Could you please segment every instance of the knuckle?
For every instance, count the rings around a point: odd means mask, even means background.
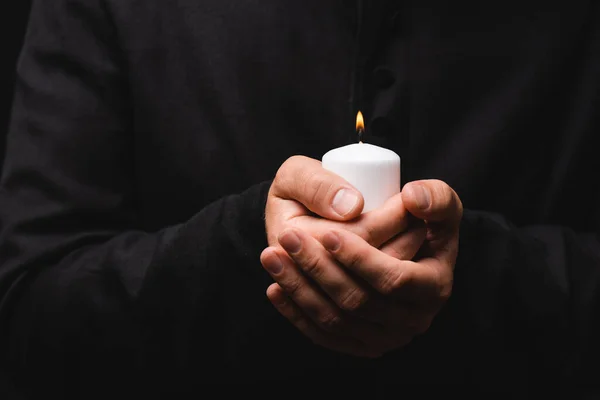
[[[297,166],[298,168],[299,166],[300,168],[305,161],[305,157],[303,156],[295,155],[290,157],[284,162],[280,168],[280,170],[288,171],[291,170],[295,170]]]
[[[363,258],[363,254],[359,251],[355,251],[348,255],[348,257],[346,265],[349,269],[353,271],[359,269],[359,267]]]
[[[453,285],[451,281],[450,282],[440,285],[440,287],[438,290],[438,296],[439,300],[443,303],[446,303],[450,298],[452,294],[453,289]]]
[[[434,180],[429,187],[431,193],[433,198],[433,207],[436,209],[446,209],[451,205],[452,201],[451,189],[448,185],[443,182],[438,180]]]
[[[457,219],[461,219],[463,211],[463,206],[459,196],[458,195],[455,190],[446,183],[442,181],[434,181],[434,186],[433,193],[435,201],[438,203],[437,207],[455,211],[454,215]]]
[[[318,173],[314,173],[305,181],[305,188],[304,192],[309,194],[309,200],[310,204],[316,204],[320,203],[323,197],[324,186],[326,186],[326,182],[318,178]]]
[[[315,279],[319,279],[325,273],[321,265],[321,260],[320,256],[313,254],[307,254],[299,264],[303,271]]]
[[[369,295],[364,291],[358,287],[353,287],[347,291],[347,292],[342,298],[339,305],[342,310],[353,313],[360,310],[364,308],[369,299]]]
[[[360,237],[365,241],[371,245],[380,244],[375,242],[376,231],[375,227],[369,224],[365,224],[367,225],[362,225],[360,231]]]
[[[437,185],[441,194],[443,199],[448,203],[452,202],[455,197],[455,194],[453,189],[447,184],[445,182],[439,181],[439,185]]]
[[[292,156],[285,161],[279,168],[277,171],[272,185],[275,192],[279,188],[285,187],[291,185],[296,180],[298,172],[303,170],[302,166],[306,161],[306,157],[302,156]]]
[[[280,284],[280,285],[285,292],[291,297],[295,297],[298,294],[302,287],[302,283],[301,279],[297,278],[293,278],[281,283]]]
[[[269,198],[276,197],[285,196],[288,187],[291,180],[289,177],[288,171],[289,167],[282,166],[277,172],[274,179],[271,187],[269,191]]]
[[[437,288],[436,295],[440,303],[442,304],[448,301],[452,295],[453,287],[453,281],[451,273],[438,272],[438,275],[436,284]]]
[[[406,256],[404,252],[402,252],[406,249],[399,249],[394,246],[390,246],[385,248],[384,253],[396,259],[401,260],[406,259]]]
[[[303,323],[305,318],[304,317],[300,311],[292,307],[290,307],[287,313],[286,317],[294,326],[298,326],[302,323]]]
[[[293,156],[292,158],[288,158],[278,169],[275,176],[274,183],[275,187],[276,185],[282,182],[288,174],[289,169],[290,171],[290,164],[293,164]]]
[[[308,193],[310,204],[319,204],[326,201],[330,192],[333,190],[334,183],[330,181],[327,176],[320,171],[317,170],[310,173],[306,178],[304,189],[305,189],[304,193]]]
[[[320,315],[317,319],[318,325],[324,329],[329,332],[335,332],[339,330],[343,322],[342,317],[336,313],[328,313]]]
[[[405,285],[410,279],[408,270],[399,271],[393,268],[388,268],[381,278],[380,291],[383,295],[388,296],[392,295]]]

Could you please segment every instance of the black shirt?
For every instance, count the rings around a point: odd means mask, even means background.
[[[277,382],[305,385],[338,377],[338,390],[364,383],[381,388],[411,383],[450,383],[512,391],[529,381],[591,383],[597,378],[600,329],[600,188],[595,174],[600,168],[597,145],[600,128],[600,2],[581,0],[566,3],[542,1],[324,1],[224,0],[155,2],[131,0],[36,0],[18,67],[18,79],[0,194],[0,354],[18,387],[89,397],[123,384],[137,391],[199,391],[204,383]],[[456,190],[465,206],[453,296],[429,332],[401,351],[370,361],[341,356],[312,345],[272,308],[264,293],[271,280],[259,264],[259,253],[266,247],[263,213],[270,181],[285,158],[299,154],[319,159],[327,150],[356,141],[354,121],[359,108],[367,118],[366,141],[396,150],[403,159],[403,182],[423,178],[441,178]]]

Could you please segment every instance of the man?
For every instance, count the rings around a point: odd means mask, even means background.
[[[540,1],[488,3],[364,1],[182,1],[166,3],[104,0],[35,2],[18,71],[18,83],[2,181],[0,278],[3,357],[19,389],[88,399],[109,394],[204,393],[203,385],[215,383],[287,383],[287,391],[320,383],[335,383],[335,395],[370,397],[397,395],[401,384],[462,384],[464,388],[519,393],[523,384],[539,379],[560,383],[591,383],[597,372],[600,298],[598,183],[586,176],[599,168],[593,138],[599,128],[600,8],[597,2],[580,0],[566,7]],[[363,201],[346,182],[322,169],[317,161],[329,149],[355,141],[354,117],[360,108],[368,118],[366,141],[396,150],[403,159],[403,191],[379,209],[359,218]]]

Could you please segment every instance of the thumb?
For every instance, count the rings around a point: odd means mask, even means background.
[[[300,203],[312,212],[326,219],[338,221],[346,221],[354,219],[360,215],[364,206],[364,200],[360,192],[340,176],[323,168],[321,162],[307,157],[295,156],[284,162],[278,171],[272,186],[272,195],[285,200],[293,200]]]
[[[443,181],[437,180],[423,180],[407,183],[402,190],[402,196],[406,209],[417,218],[425,220],[429,222],[455,225],[459,225],[463,212],[463,206],[459,197],[453,189]]]

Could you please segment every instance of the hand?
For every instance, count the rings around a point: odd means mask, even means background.
[[[340,228],[352,231],[373,246],[380,247],[385,244],[384,251],[394,255],[397,251],[408,257],[412,258],[421,245],[414,245],[411,252],[409,248],[397,248],[397,246],[406,246],[406,243],[388,242],[411,225],[422,229],[412,229],[424,239],[425,232],[424,225],[407,213],[400,194],[391,198],[380,208],[361,215],[364,201],[360,193],[346,181],[337,175],[324,169],[319,161],[305,157],[295,156],[287,160],[278,171],[269,192],[265,213],[266,230],[269,246],[279,247],[279,237],[284,229],[291,227],[299,228],[319,240],[331,229]]]
[[[414,262],[405,254],[393,257],[371,246],[358,236],[343,229],[334,229],[322,236],[321,243],[316,243],[305,233],[297,229],[286,230],[281,236],[281,242],[292,260],[280,257],[283,262],[282,268],[273,275],[277,283],[269,287],[267,294],[278,310],[315,343],[334,350],[359,356],[375,357],[406,345],[415,336],[426,331],[440,308],[451,295],[453,270],[458,250],[458,231],[462,213],[462,203],[454,191],[445,183],[438,181],[424,181],[408,184],[401,194],[406,208],[415,216],[427,221],[427,238]],[[403,235],[397,240],[410,240],[411,235]],[[295,234],[298,238],[299,245],[292,240]],[[366,290],[363,282],[367,283],[371,291]]]

